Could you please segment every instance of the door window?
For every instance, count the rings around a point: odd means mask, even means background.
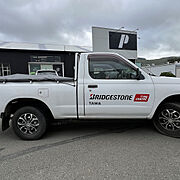
[[[116,58],[112,58],[108,57],[109,58],[90,58],[89,61],[89,72],[90,76],[94,79],[136,79],[137,75],[137,73],[136,69],[127,64],[123,61],[120,59]]]

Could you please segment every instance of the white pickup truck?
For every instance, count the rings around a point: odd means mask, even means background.
[[[48,124],[51,120],[82,119],[82,120],[89,119],[116,119],[152,119],[157,130],[163,134],[175,137],[180,137],[180,79],[176,78],[160,77],[151,76],[123,57],[114,53],[85,53],[83,54],[76,54],[74,70],[75,68],[74,78],[66,78],[54,76],[50,77],[34,76],[18,76],[14,75],[0,78],[0,109],[2,121],[2,130],[6,130],[9,126],[10,119],[12,122],[12,126],[16,135],[23,139],[30,140],[40,139],[46,131]]]

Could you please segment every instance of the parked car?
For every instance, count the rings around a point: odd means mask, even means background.
[[[58,74],[56,70],[37,70],[36,73],[36,75],[54,75],[58,76]]]

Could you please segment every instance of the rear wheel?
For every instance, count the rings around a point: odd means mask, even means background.
[[[154,125],[159,132],[165,135],[173,137],[180,137],[180,104],[176,103],[166,103],[160,107],[153,120]]]
[[[47,122],[45,117],[42,112],[39,109],[29,106],[25,107],[23,107],[16,111],[12,119],[12,126],[14,131],[16,135],[22,139],[27,140],[35,140],[39,139],[43,136],[46,131],[47,127]]]

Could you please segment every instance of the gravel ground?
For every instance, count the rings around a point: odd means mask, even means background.
[[[74,179],[80,180],[85,179],[99,180],[104,179],[131,179],[135,180],[156,179],[180,179],[180,139],[173,138],[162,135],[157,132],[154,129],[151,123],[113,123],[107,123],[103,122],[99,123],[92,122],[84,123],[73,123],[51,128],[42,140],[34,141],[22,141],[15,136],[11,128],[4,132],[0,131],[0,179],[4,180],[9,179],[13,180],[20,179],[32,180],[33,179],[65,179],[69,180]]]

